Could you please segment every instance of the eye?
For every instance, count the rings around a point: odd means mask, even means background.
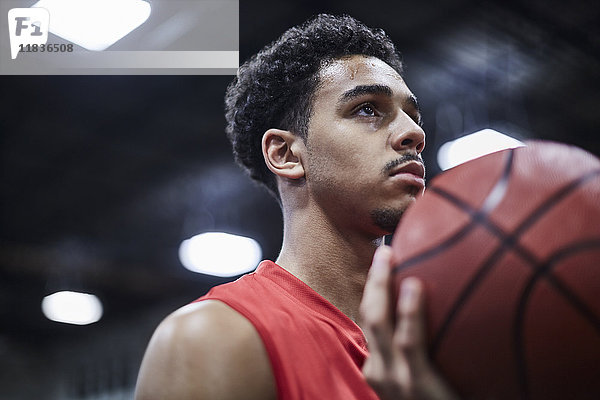
[[[378,114],[374,106],[370,103],[364,103],[357,107],[355,113],[360,116],[367,116],[371,117],[373,116],[377,116]]]

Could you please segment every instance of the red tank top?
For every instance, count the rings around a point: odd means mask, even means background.
[[[338,400],[366,400],[377,399],[376,395],[366,382],[361,372],[361,368],[368,354],[364,335],[358,326],[337,308],[297,278],[271,261],[263,261],[255,272],[244,276],[234,282],[215,287],[197,301],[211,299],[221,301],[240,313],[252,323],[261,337],[269,357],[277,387],[278,399],[283,400],[317,399]]]

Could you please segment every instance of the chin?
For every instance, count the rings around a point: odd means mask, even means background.
[[[382,208],[371,211],[370,215],[372,220],[374,224],[385,232],[385,234],[392,234],[396,229],[406,208],[406,207],[402,208]]]

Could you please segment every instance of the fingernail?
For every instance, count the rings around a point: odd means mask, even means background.
[[[401,286],[401,300],[404,306],[408,308],[413,308],[417,301],[420,289],[420,282],[418,279],[409,277],[403,280]]]
[[[388,246],[383,245],[379,247],[378,247],[375,252],[373,261],[379,263],[383,264],[387,264],[392,255],[391,248]]]
[[[373,258],[371,267],[369,273],[379,273],[379,271],[383,271],[388,267],[389,263],[389,259],[391,256],[391,252],[385,248],[379,247],[376,251]]]
[[[385,274],[385,270],[388,268],[389,262],[389,258],[391,257],[391,253],[390,249],[379,247],[375,250],[375,254],[373,256],[373,261],[371,264],[371,268],[369,268],[369,275],[375,274],[378,276]]]

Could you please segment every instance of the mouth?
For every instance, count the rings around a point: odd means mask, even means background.
[[[425,170],[424,166],[421,162],[415,161],[411,161],[404,164],[402,164],[397,167],[393,168],[389,173],[390,177],[395,176],[401,174],[409,174],[414,176],[420,179],[424,179],[425,175]]]

